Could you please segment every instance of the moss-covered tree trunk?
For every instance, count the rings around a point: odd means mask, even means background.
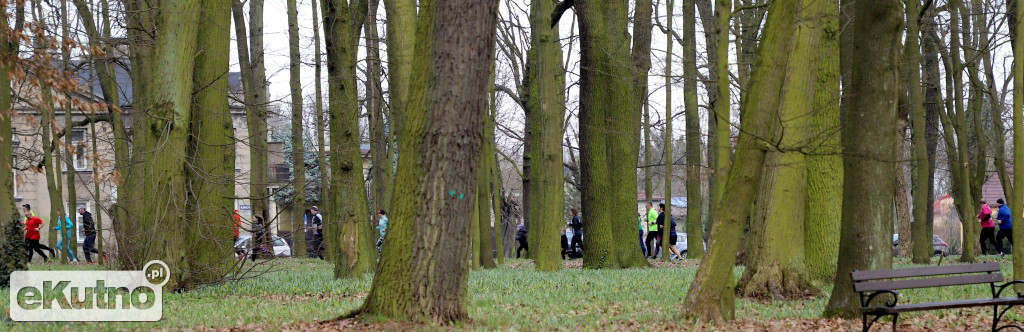
[[[327,185],[330,181],[330,171],[326,159],[325,134],[326,136],[323,106],[322,85],[322,55],[320,45],[320,30],[319,23],[321,18],[318,14],[320,0],[312,0],[312,19],[314,38],[314,75],[315,81],[314,86],[315,92],[314,99],[314,109],[316,125],[316,133],[318,166],[320,177],[319,207],[320,211],[330,211],[329,202],[330,193],[328,192]],[[314,254],[310,257],[316,257],[315,250],[319,249],[314,249]]]
[[[673,126],[674,119],[673,115],[672,98],[672,82],[673,45],[674,39],[672,35],[674,32],[673,28],[675,0],[667,0],[667,30],[666,35],[667,43],[665,63],[665,118],[666,120],[663,145],[665,150],[664,155],[665,165],[664,194],[665,200],[663,213],[666,219],[663,225],[658,230],[662,236],[662,241],[658,244],[661,246],[660,250],[663,261],[669,261],[670,257],[670,251],[669,238],[675,234],[670,234],[671,226],[672,207],[671,200],[673,187],[672,182],[675,160],[673,153],[674,148],[673,141],[674,137]]]
[[[110,31],[109,16],[106,0],[101,3],[104,26],[102,35],[97,27],[91,10],[84,0],[75,0],[74,4],[87,35],[90,48],[103,50],[108,56],[103,58],[96,54],[89,54],[90,63],[96,72],[100,82],[101,91],[106,105],[108,114],[113,118],[121,118],[115,113],[120,112],[120,101],[116,83],[111,72],[112,68],[109,58],[111,47],[109,43],[102,43],[100,39],[109,36]],[[105,265],[103,239],[102,214],[98,212],[105,211],[100,202],[96,202],[95,225],[97,231],[96,248],[100,253],[100,263]],[[97,138],[98,134],[95,128],[95,120],[90,125],[92,145],[92,152],[98,152]],[[100,176],[93,174],[94,196],[100,198]],[[119,161],[118,146],[122,142],[116,142],[117,138],[115,133],[115,171],[119,170],[117,164],[124,161]],[[92,159],[93,165],[98,165],[102,162],[98,153],[93,153],[96,158]],[[113,206],[107,211],[111,214],[118,213],[116,206]],[[112,130],[117,130],[117,126],[112,126]],[[120,180],[116,186],[120,186]]]
[[[13,170],[15,166],[13,158],[13,142],[9,140],[0,140],[0,219],[0,234],[8,234],[9,228],[19,224],[7,220],[18,214],[14,199],[14,181]],[[5,58],[16,56],[19,50],[19,43],[9,38],[13,32],[21,30],[24,18],[24,3],[16,4],[13,10],[8,2],[1,2],[0,9],[5,15],[0,15],[0,33],[5,39],[0,45],[0,55]],[[13,116],[12,101],[12,90],[10,74],[13,68],[13,63],[6,61],[0,64],[0,137],[13,137],[12,120]],[[0,246],[5,248],[11,245],[5,236],[0,242]],[[10,20],[12,10],[15,14],[14,23]],[[13,219],[18,220],[15,216]]]
[[[939,125],[940,121],[939,113],[943,106],[941,91],[938,50],[937,42],[931,38],[923,38],[921,43],[922,55],[921,65],[922,69],[922,84],[924,88],[925,106],[925,140],[927,153],[928,177],[926,183],[928,206],[931,207],[935,193],[935,172],[937,168],[937,148],[940,137]],[[921,25],[921,36],[929,36],[938,28],[934,18],[935,9],[927,10]],[[927,208],[925,234],[920,236],[926,240],[932,238],[935,214],[933,208]],[[931,245],[921,250],[927,250],[927,256],[931,256]]]
[[[684,102],[686,117],[686,182],[687,204],[686,230],[688,243],[694,244],[688,247],[688,258],[702,258],[704,254],[702,228],[702,166],[702,152],[700,118],[697,100],[697,90],[696,27],[695,0],[683,0],[683,19],[688,23],[683,27],[684,59],[683,63],[684,75]]]
[[[789,53],[784,83],[780,90],[781,96],[776,113],[781,123],[783,134],[779,144],[780,152],[769,152],[771,163],[766,163],[760,191],[762,195],[756,204],[764,208],[763,221],[751,223],[762,228],[748,240],[760,247],[747,262],[741,282],[743,295],[748,297],[772,299],[805,297],[820,292],[811,284],[805,262],[804,231],[807,203],[807,166],[806,155],[798,150],[804,148],[812,134],[810,120],[813,115],[818,69],[817,60],[823,27],[821,18],[827,11],[827,2],[812,0],[798,3],[798,7],[779,9],[794,11],[790,26],[772,28],[794,29],[792,45]]]
[[[269,194],[267,190],[268,178],[268,152],[267,147],[268,133],[267,129],[268,83],[266,76],[263,35],[264,25],[264,0],[250,0],[248,4],[249,15],[248,28],[249,37],[248,50],[250,61],[246,64],[249,68],[249,85],[246,89],[252,95],[252,100],[246,100],[247,112],[246,117],[250,152],[249,195],[253,215],[260,215],[269,222]]]
[[[329,227],[326,247],[335,257],[335,274],[336,278],[359,276],[371,270],[376,256],[372,241],[369,237],[370,220],[367,208],[367,198],[363,180],[362,158],[360,153],[359,110],[357,101],[355,63],[358,34],[365,13],[359,13],[360,5],[356,4],[350,7],[346,0],[324,0],[322,4],[325,40],[328,62],[330,141],[332,156],[330,161],[331,177],[329,187],[329,212],[326,217]]]
[[[364,23],[365,37],[367,48],[367,55],[366,106],[370,114],[370,138],[372,161],[371,175],[372,183],[372,197],[373,211],[383,210],[390,211],[391,197],[393,182],[394,158],[395,152],[392,148],[390,131],[394,130],[392,120],[390,124],[385,119],[386,112],[384,107],[381,77],[380,40],[377,28],[377,10],[379,6],[380,0],[370,0],[367,6],[367,18]]]
[[[548,25],[555,3],[548,0],[532,0],[530,9],[531,33],[531,47],[528,55],[526,72],[527,134],[530,149],[528,157],[524,155],[524,161],[529,163],[529,174],[524,174],[528,179],[529,204],[525,206],[528,212],[531,249],[529,255],[536,259],[536,269],[547,271],[559,270],[562,264],[560,253],[559,237],[555,236],[564,225],[564,182],[562,142],[565,107],[565,72],[562,66],[562,51],[557,26]]]
[[[730,125],[731,111],[731,94],[729,80],[729,35],[732,6],[730,0],[716,0],[716,30],[717,35],[716,62],[719,81],[717,85],[717,93],[718,99],[715,104],[713,117],[715,126],[713,140],[709,140],[709,160],[714,160],[714,164],[710,166],[714,168],[710,189],[711,199],[709,206],[713,207],[718,206],[720,200],[724,193],[725,181],[732,155],[730,147],[731,129]],[[714,215],[714,208],[709,214]],[[712,157],[711,149],[715,150]]]
[[[301,63],[300,59],[297,5],[297,0],[288,0],[287,4],[289,51],[289,85],[291,92],[291,126],[292,148],[291,158],[293,167],[292,171],[293,177],[292,185],[294,194],[292,198],[291,232],[293,256],[306,251],[304,224],[305,211],[306,207],[305,146],[302,85],[300,79],[300,71]]]
[[[809,277],[815,280],[829,282],[834,279],[839,245],[842,204],[842,189],[843,169],[841,153],[839,105],[840,91],[839,62],[839,37],[840,31],[838,22],[839,8],[838,0],[829,0],[821,20],[822,29],[816,88],[811,119],[811,153],[806,154],[807,168],[807,203],[804,223],[806,264]]]
[[[48,246],[55,249],[59,235],[53,228],[61,218],[62,194],[57,184],[60,179],[58,173],[60,166],[54,166],[60,161],[59,157],[54,158],[55,153],[59,154],[59,149],[53,148],[56,143],[51,140],[53,129],[52,123],[55,119],[55,107],[51,88],[45,81],[41,81],[39,87],[42,92],[43,98],[41,108],[40,124],[42,140],[41,145],[43,149],[43,168],[50,205],[48,224],[44,224],[41,233],[46,235]],[[33,56],[39,63],[49,63],[51,59],[43,41],[48,37],[41,35],[36,35],[34,39],[34,52]],[[33,20],[39,24],[46,25],[42,21],[42,11],[40,1],[33,1]],[[58,251],[58,257],[62,256],[62,251]]]
[[[893,217],[893,157],[897,148],[896,113],[898,90],[902,13],[901,0],[854,3],[855,20],[850,28],[853,34],[851,49],[853,71],[849,87],[844,91],[841,109],[844,120],[842,134],[844,169],[843,217],[836,282],[824,314],[848,317],[859,315],[860,299],[854,291],[850,273],[854,270],[871,270],[892,268],[891,236]]]
[[[653,177],[651,136],[648,94],[648,76],[651,66],[651,41],[653,30],[652,20],[653,16],[653,3],[649,0],[634,1],[633,37],[632,44],[632,54],[634,73],[634,100],[637,112],[642,112],[643,155],[644,185],[644,200],[653,204]],[[644,226],[643,231],[648,229]]]
[[[779,136],[778,107],[781,101],[781,89],[778,83],[784,80],[791,48],[788,42],[793,36],[793,19],[799,0],[780,0],[772,3],[760,48],[757,53],[748,96],[742,100],[746,121],[742,122],[734,163],[730,168],[728,177],[724,179],[726,188],[722,197],[713,210],[718,211],[713,219],[708,253],[702,260],[696,276],[688,291],[684,303],[684,315],[690,319],[718,322],[732,319],[735,314],[735,295],[733,271],[745,221],[749,215],[752,205],[744,202],[752,202],[757,193],[767,149],[765,142],[776,142]]]
[[[931,206],[929,197],[930,177],[929,159],[926,136],[926,114],[922,92],[920,67],[921,63],[920,33],[919,14],[921,5],[919,0],[906,0],[905,15],[910,18],[906,24],[906,34],[904,55],[906,59],[905,72],[905,85],[908,91],[909,109],[911,119],[912,161],[913,172],[912,177],[913,220],[911,224],[912,250],[913,254],[912,261],[919,264],[931,262],[932,249],[930,240],[932,231],[927,222],[928,211]]]
[[[481,153],[477,178],[476,198],[477,222],[478,243],[475,256],[479,257],[479,263],[484,268],[495,268],[496,266],[493,254],[494,247],[492,240],[490,186],[490,177],[489,160],[494,160],[488,156],[487,142],[483,141],[480,149]],[[485,115],[485,125],[488,122]],[[486,138],[486,132],[483,137]]]
[[[230,12],[231,0],[201,0],[198,25],[196,53],[204,55],[195,58],[195,69],[193,75],[193,84],[196,88],[193,94],[186,162],[186,221],[184,247],[189,265],[188,274],[182,276],[182,283],[187,289],[199,284],[218,280],[228,273],[233,262],[232,226],[234,202],[235,156],[234,129],[228,101],[228,81],[225,73],[229,71],[230,48]]]
[[[127,218],[134,219],[134,224],[142,229],[158,229],[162,232],[137,232],[138,238],[127,243],[147,244],[132,247],[132,257],[125,257],[129,266],[140,267],[151,259],[160,259],[170,266],[170,280],[165,288],[170,290],[190,288],[193,284],[188,277],[192,259],[185,249],[192,242],[187,235],[189,221],[186,216],[188,212],[186,183],[188,178],[185,166],[192,109],[193,77],[200,12],[200,1],[164,1],[155,8],[155,32],[151,57],[135,70],[148,70],[145,95],[150,99],[145,109],[139,109],[134,114],[133,146],[135,161],[132,165],[132,179],[130,193],[161,193],[160,195],[128,196],[134,199],[145,197],[145,201],[133,203]]]
[[[412,317],[411,309],[415,304],[411,295],[412,289],[410,272],[412,261],[412,252],[403,248],[413,243],[415,215],[417,211],[417,200],[423,189],[421,185],[425,175],[419,161],[415,154],[423,148],[423,135],[426,114],[425,95],[430,78],[429,61],[432,51],[433,0],[423,1],[417,20],[417,8],[415,0],[385,0],[388,36],[389,76],[398,86],[393,87],[390,96],[392,113],[395,117],[399,151],[408,151],[405,157],[398,157],[391,213],[388,232],[388,245],[384,247],[376,271],[372,287],[360,310],[364,313],[381,315],[399,319]],[[417,99],[411,99],[413,90],[418,92]]]
[[[947,111],[949,119],[952,123],[949,130],[954,131],[956,145],[947,145],[947,151],[956,154],[956,163],[950,165],[953,176],[953,190],[958,213],[962,216],[961,220],[963,228],[963,250],[960,258],[960,262],[973,262],[976,248],[976,229],[979,228],[975,219],[971,217],[976,210],[971,188],[972,175],[969,154],[968,130],[970,131],[968,119],[963,101],[963,65],[960,55],[961,42],[960,35],[960,18],[959,9],[961,0],[951,0],[948,5],[950,16],[950,69],[948,76],[952,76],[953,108]]]
[[[489,112],[485,122],[483,154],[482,156],[487,162],[485,170],[487,172],[486,185],[488,204],[489,208],[493,211],[493,223],[491,223],[491,233],[493,233],[494,247],[497,252],[497,261],[496,266],[504,265],[504,240],[502,232],[503,226],[503,222],[501,204],[501,184],[500,171],[497,166],[495,132],[496,123],[495,118],[497,114],[496,92],[494,82],[496,78],[495,69],[496,64],[492,64],[491,75],[491,80],[492,84],[489,88]]]
[[[467,212],[475,204],[476,175],[487,103],[485,92],[493,56],[494,30],[497,15],[497,1],[450,0],[437,2],[421,1],[413,79],[401,150],[412,151],[406,147],[430,142],[433,150],[408,154],[400,160],[395,205],[395,219],[403,220],[401,230],[393,228],[389,233],[399,231],[399,243],[421,243],[406,257],[408,250],[387,250],[381,265],[382,274],[376,279],[363,309],[363,313],[438,322],[450,322],[467,319],[466,306],[468,272],[469,232],[472,221]],[[400,288],[381,288],[384,280],[390,280]]]
[[[634,210],[618,208],[636,204],[637,190],[636,164],[639,156],[639,126],[641,113],[634,107],[632,87],[634,70],[630,64],[629,36],[627,32],[628,2],[575,1],[577,17],[580,24],[581,50],[580,107],[580,135],[582,198],[582,216],[586,231],[584,237],[584,268],[615,268],[644,266],[648,264],[637,247],[634,224],[636,216]]]
[[[141,233],[141,223],[130,216],[139,202],[135,197],[143,197],[144,192],[139,192],[143,187],[136,184],[146,178],[145,174],[134,174],[141,169],[137,165],[141,151],[131,154],[128,147],[134,144],[134,134],[128,137],[123,116],[115,116],[113,124],[115,137],[115,165],[124,177],[124,183],[118,187],[119,200],[117,201],[114,226],[117,240],[118,263],[121,269],[132,270],[141,269],[145,264],[136,248],[143,245]],[[136,110],[147,110],[152,104],[148,87],[151,83],[153,55],[155,48],[153,37],[155,33],[155,17],[157,10],[146,1],[133,0],[125,2],[129,53],[129,59],[133,69],[130,74],[132,79],[132,108]],[[125,149],[118,149],[123,144]]]
[[[1015,160],[1024,160],[1024,42],[1018,39],[1024,35],[1024,25],[1021,20],[1024,16],[1024,5],[1018,2],[1014,12],[1015,24],[1010,27],[1014,32],[1013,54],[1014,58],[1013,76],[1014,80],[1012,120],[1013,124],[1013,154]],[[1015,215],[1021,215],[1020,198],[1024,197],[1024,165],[1020,163],[1014,163],[1013,196],[1018,198],[1009,206]],[[1013,250],[1014,259],[1013,268],[1015,279],[1024,278],[1024,244],[1015,244]],[[1014,236],[1024,237],[1024,227],[1017,226],[1013,229]]]

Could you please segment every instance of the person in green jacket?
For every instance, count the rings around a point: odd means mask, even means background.
[[[658,247],[654,245],[654,241],[659,233],[659,229],[656,221],[659,214],[657,210],[656,210],[651,202],[646,203],[647,215],[648,233],[646,239],[646,247],[650,249],[646,251],[646,256],[652,258],[656,258],[658,251]]]

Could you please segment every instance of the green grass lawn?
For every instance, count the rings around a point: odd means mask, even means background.
[[[568,329],[645,329],[649,326],[678,326],[683,299],[696,271],[695,260],[668,267],[644,269],[600,271],[569,268],[553,273],[534,272],[528,262],[511,260],[503,268],[472,272],[469,287],[469,311],[472,322],[458,328],[532,330]],[[187,329],[203,327],[224,328],[228,327],[281,329],[298,323],[328,320],[359,306],[370,287],[370,276],[360,279],[336,280],[332,278],[332,266],[318,260],[298,259],[281,259],[270,262],[270,270],[253,278],[204,287],[180,294],[165,294],[163,320],[150,323],[18,323],[9,320],[9,289],[0,289],[3,313],[0,329],[11,328],[16,331],[60,330]],[[740,299],[737,304],[737,316],[757,321],[817,318],[828,297],[813,299],[765,302]],[[902,293],[902,302],[936,301],[988,296],[988,285],[936,289],[910,290]],[[908,314],[900,321],[917,326],[928,326],[930,319],[914,320],[915,314]],[[34,265],[30,269],[96,269],[96,267]],[[1002,259],[1004,274],[1010,275],[1010,261]],[[823,291],[827,295],[832,286],[824,285]],[[907,263],[897,263],[898,267],[909,267]],[[738,277],[742,270],[738,268],[734,271]],[[1019,319],[1015,313],[1010,319]]]

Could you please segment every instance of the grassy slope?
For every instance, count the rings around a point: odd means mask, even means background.
[[[469,293],[472,298],[469,309],[474,328],[535,330],[566,329],[644,329],[651,326],[676,326],[684,294],[695,273],[694,261],[662,268],[600,271],[580,270],[576,260],[568,269],[549,273],[537,272],[525,261],[512,260],[502,269],[473,271]],[[213,327],[276,328],[297,323],[330,319],[359,305],[370,285],[369,277],[359,280],[332,280],[332,267],[317,260],[274,260],[272,270],[255,278],[201,288],[188,293],[165,295],[164,320],[154,323],[19,323],[9,321],[9,289],[0,289],[3,314],[0,329],[11,327],[15,330],[133,329]],[[739,300],[736,317],[757,321],[817,317],[827,298],[805,300],[762,302]],[[906,302],[931,301],[986,296],[989,289],[985,286],[958,287],[939,290],[909,290],[901,294]],[[930,319],[914,319],[915,314],[903,316],[901,322],[918,326],[929,325]],[[33,265],[32,270],[57,269],[51,265]],[[1004,274],[1009,275],[1010,261],[1003,260]],[[60,269],[91,269],[95,268],[61,266]],[[741,267],[733,271],[739,276]],[[1011,313],[1013,320],[1021,317]],[[983,317],[988,314],[976,312]]]

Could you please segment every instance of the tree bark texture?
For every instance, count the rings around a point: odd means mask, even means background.
[[[844,121],[842,132],[844,171],[843,215],[838,266],[835,284],[824,314],[848,317],[859,314],[860,300],[854,291],[850,274],[854,270],[870,270],[892,268],[892,254],[891,237],[893,217],[893,165],[896,148],[896,104],[898,93],[902,5],[898,0],[854,3],[856,19],[852,22],[853,42],[851,49],[852,74],[849,87],[844,91],[841,110]]]

